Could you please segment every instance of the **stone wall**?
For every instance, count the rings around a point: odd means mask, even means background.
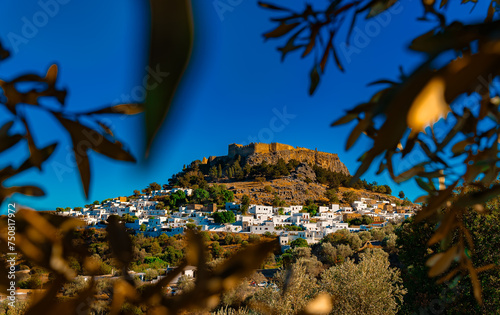
[[[250,143],[249,145],[231,144],[228,147],[228,157],[232,158],[237,155],[239,155],[247,161],[250,165],[259,164],[266,160],[270,164],[275,164],[280,158],[287,162],[292,159],[310,164],[315,164],[332,171],[349,174],[349,172],[345,165],[339,159],[337,154],[333,154],[314,150],[306,149],[278,143],[264,144],[266,143]]]

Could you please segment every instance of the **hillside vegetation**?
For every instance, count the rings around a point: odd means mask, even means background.
[[[198,160],[191,163],[180,172],[172,176],[167,186],[208,189],[209,184],[224,183],[228,189],[234,193],[235,201],[240,202],[245,194],[249,197],[251,203],[265,204],[278,206],[286,204],[303,204],[309,201],[319,204],[337,203],[348,204],[360,197],[372,198],[382,200],[389,200],[397,204],[411,205],[410,200],[402,200],[391,195],[393,190],[387,185],[380,185],[376,182],[368,182],[364,180],[359,180],[352,182],[352,176],[341,172],[332,171],[317,165],[302,163],[292,159],[287,162],[279,158],[275,164],[270,164],[266,161],[251,165],[239,156],[222,160],[217,166],[205,164]]]

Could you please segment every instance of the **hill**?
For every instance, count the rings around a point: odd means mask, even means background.
[[[304,204],[312,201],[320,204],[337,203],[349,204],[354,198],[365,197],[381,200],[389,200],[395,203],[404,203],[398,198],[391,196],[392,191],[388,185],[380,185],[362,180],[350,183],[352,178],[347,168],[340,160],[337,154],[323,152],[276,143],[267,144],[257,143],[252,143],[245,146],[234,144],[228,145],[228,155],[193,161],[179,173],[174,175],[168,182],[172,186],[195,188],[206,188],[208,184],[223,183],[235,194],[236,201],[240,201],[243,195],[248,195],[252,203],[275,205],[284,204]]]

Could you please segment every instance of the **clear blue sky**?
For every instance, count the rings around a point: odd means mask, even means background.
[[[419,1],[404,1],[397,10],[368,31],[362,23],[359,28],[367,35],[364,47],[349,55],[340,53],[340,58],[346,69],[345,73],[339,72],[330,61],[315,96],[307,95],[312,58],[301,60],[298,54],[290,54],[282,64],[276,46],[284,42],[264,41],[262,34],[274,27],[268,19],[276,13],[258,8],[256,0],[242,0],[228,11],[219,14],[211,1],[194,1],[195,21],[195,46],[192,59],[168,118],[158,135],[150,159],[142,158],[142,116],[110,120],[116,136],[127,144],[140,162],[136,164],[117,162],[97,154],[91,155],[92,177],[90,199],[85,201],[77,169],[71,166],[68,135],[41,172],[33,170],[10,180],[6,184],[37,184],[45,189],[47,197],[31,198],[15,195],[12,200],[42,210],[68,206],[73,207],[115,196],[131,195],[134,189],[143,189],[149,182],[167,183],[168,178],[190,161],[211,155],[225,155],[229,143],[247,143],[252,139],[262,142],[279,142],[338,154],[352,174],[356,171],[359,154],[370,144],[365,140],[360,141],[349,151],[345,152],[345,143],[353,125],[331,128],[330,124],[346,110],[368,99],[378,87],[366,87],[368,83],[383,78],[396,79],[401,64],[409,72],[421,59],[421,55],[407,51],[408,40],[429,29],[435,24],[415,21],[421,11]],[[67,107],[74,110],[98,108],[115,102],[141,84],[147,62],[148,32],[148,8],[144,5],[147,1],[65,1],[47,21],[39,20],[35,31],[24,29],[27,21],[39,18],[42,8],[35,2],[2,2],[0,13],[0,37],[7,49],[18,49],[9,60],[0,64],[1,77],[7,79],[28,71],[43,74],[52,63],[58,63],[60,71],[60,85],[69,88]],[[62,129],[49,117],[33,111],[28,117],[37,131],[36,143],[42,147],[61,137]],[[387,175],[375,176],[373,169],[364,176],[367,180],[390,185],[396,195],[402,188],[412,199],[422,194],[413,183],[395,185]],[[25,147],[19,147],[1,156],[0,167],[21,161],[27,155]],[[269,133],[270,121],[285,109],[292,116],[284,127]],[[23,36],[23,31],[31,37],[19,42],[11,42],[15,35]],[[486,3],[476,9],[477,14],[484,15]],[[461,6],[458,11],[468,13],[470,6]],[[0,115],[0,124],[8,118],[3,111]]]

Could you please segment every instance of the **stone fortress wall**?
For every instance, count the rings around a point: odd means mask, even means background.
[[[315,164],[327,169],[338,172],[349,174],[347,167],[340,161],[337,154],[328,153],[299,147],[294,147],[289,145],[278,143],[272,143],[268,144],[264,143],[251,143],[247,145],[233,144],[228,145],[228,157],[233,159],[236,155],[240,155],[243,158],[251,165],[258,164],[266,161],[270,164],[276,163],[280,158],[287,162],[292,159],[311,164]]]

